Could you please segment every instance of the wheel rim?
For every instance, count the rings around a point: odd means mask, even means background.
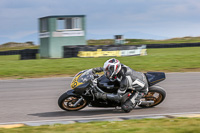
[[[156,92],[147,92],[149,93],[145,96],[145,100],[148,101],[152,101],[153,99],[154,103],[154,104],[149,105],[149,107],[152,106],[156,105],[160,103],[163,97],[160,93]]]
[[[69,96],[71,97],[67,97],[64,101],[63,99],[62,106],[67,110],[76,110],[80,109],[86,105],[86,101],[84,98],[75,108],[74,105],[78,100],[80,98],[73,96]]]

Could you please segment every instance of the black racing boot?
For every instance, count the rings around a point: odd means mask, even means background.
[[[122,106],[122,110],[123,110],[127,113],[128,113],[136,106],[138,101],[136,101],[136,97],[138,96],[138,92],[128,98],[124,103],[123,101],[121,108]]]
[[[135,108],[136,105],[140,104],[140,100],[144,95],[144,93],[140,92],[136,92],[138,93],[134,93],[136,94],[132,96],[125,102],[121,104],[123,105],[121,106],[124,111],[128,113],[129,112],[134,108]]]
[[[132,103],[132,101],[131,100],[127,100],[126,102],[122,104],[121,108],[123,108],[121,109],[125,111],[123,112],[129,113],[136,105],[136,103]]]

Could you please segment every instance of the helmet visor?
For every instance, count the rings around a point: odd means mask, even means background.
[[[107,78],[111,79],[113,77],[114,73],[114,66],[110,66],[106,71],[105,69],[105,74]]]
[[[106,76],[109,80],[112,74],[111,71],[107,70],[105,73]]]

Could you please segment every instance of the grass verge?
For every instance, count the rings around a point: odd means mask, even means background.
[[[53,59],[48,59],[26,60],[19,60],[19,55],[14,55],[10,56],[0,56],[0,78],[35,78],[39,77],[60,76],[68,76],[73,75],[82,70],[97,67],[102,66],[105,61],[112,57],[92,58],[75,58]],[[123,63],[138,71],[146,72],[147,71],[157,71],[172,72],[195,71],[200,71],[200,47],[189,47],[185,48],[176,48],[154,49],[147,49],[148,55],[146,56],[139,56],[119,57],[115,57]]]
[[[130,120],[120,121],[114,122],[116,121],[108,122],[95,122],[83,123],[79,123],[64,125],[59,124],[51,125],[47,125],[35,127],[31,127],[27,126],[17,128],[9,129],[0,129],[0,133],[65,133],[63,132],[70,133],[121,133],[161,133],[159,132],[166,133],[199,133],[200,131],[200,118],[175,118],[173,119],[150,119]]]

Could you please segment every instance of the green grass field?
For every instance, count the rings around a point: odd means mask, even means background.
[[[57,124],[53,125],[49,125],[34,127],[30,127],[26,126],[18,128],[8,129],[4,129],[0,128],[0,133],[199,133],[200,131],[200,118],[176,118],[172,119],[148,119],[134,120],[130,120],[114,122],[99,122],[79,123],[65,125]]]
[[[4,78],[34,78],[38,77],[61,76],[71,76],[82,70],[97,67],[102,66],[105,61],[112,57],[92,58],[75,58],[53,59],[48,59],[26,60],[19,60],[19,55],[12,55],[10,56],[0,56],[0,75],[1,79]],[[158,71],[171,72],[194,71],[200,71],[200,47],[189,47],[185,48],[175,48],[153,49],[147,49],[148,55],[146,56],[139,56],[119,57],[115,57],[123,63],[138,71],[146,72],[147,71]]]

